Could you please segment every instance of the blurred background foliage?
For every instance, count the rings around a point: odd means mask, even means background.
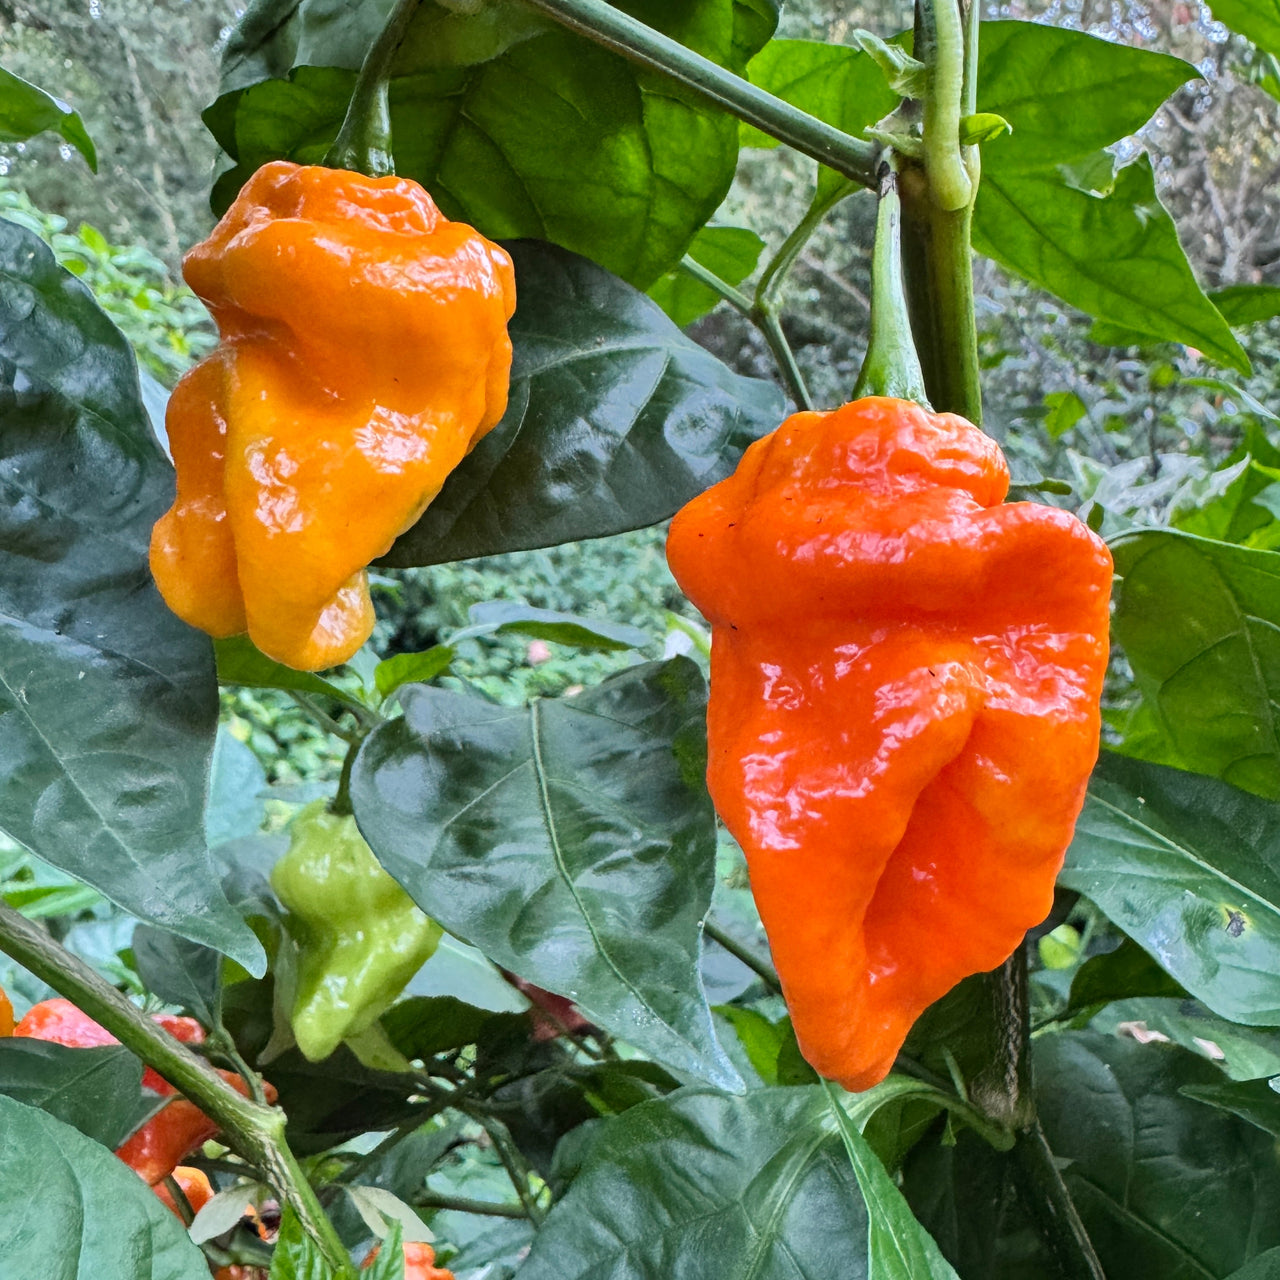
[[[0,38],[6,69],[60,92],[81,114],[102,158],[96,179],[66,143],[50,135],[0,148],[0,214],[38,230],[132,340],[145,370],[167,387],[214,341],[208,317],[178,280],[181,251],[212,226],[207,197],[216,147],[195,121],[215,92],[220,49],[242,11],[232,4],[165,0],[0,0]],[[1195,352],[1179,346],[1113,347],[1089,320],[979,259],[977,277],[988,428],[1005,445],[1017,483],[1061,482],[1037,495],[1110,522],[1193,523],[1206,500],[1246,482],[1238,468],[1280,463],[1267,438],[1266,406],[1280,406],[1280,321],[1267,321],[1241,332],[1254,364],[1253,378],[1225,380]],[[1192,0],[987,0],[986,17],[1042,18],[1126,43],[1172,51],[1196,64],[1203,77],[1178,92],[1141,133],[1120,146],[1122,161],[1143,147],[1152,155],[1159,189],[1205,288],[1280,281],[1280,104],[1262,87],[1275,69]],[[674,620],[694,617],[664,566],[661,529],[590,543],[377,576],[380,655],[426,649],[465,625],[470,605],[498,598],[635,625],[653,637],[649,651],[596,655],[510,637],[467,640],[447,676],[503,701],[561,693],[631,661],[696,646]],[[781,296],[785,328],[818,403],[833,406],[848,397],[865,345],[873,203],[863,194],[840,203],[802,253]],[[315,725],[283,694],[228,689],[223,705],[231,732],[254,749],[273,783],[333,779],[344,745]],[[773,249],[808,207],[817,166],[787,149],[743,152],[737,180],[716,222],[753,228]],[[858,26],[889,34],[910,24],[908,0],[787,0],[780,36],[842,41]],[[692,326],[691,334],[741,372],[772,377],[772,363],[759,335],[724,305]],[[1253,476],[1248,538],[1269,546],[1280,497]],[[1114,699],[1123,707],[1127,689],[1120,669]]]

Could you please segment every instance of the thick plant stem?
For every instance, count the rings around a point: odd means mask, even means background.
[[[1018,1133],[1013,1152],[1015,1164],[1025,1199],[1035,1219],[1042,1238],[1053,1256],[1065,1280],[1107,1280],[1103,1268],[1054,1159],[1040,1124],[1038,1120]]]
[[[661,72],[690,89],[706,100],[866,187],[874,187],[877,147],[847,134],[786,103],[601,0],[523,0],[562,25],[639,64]]]
[[[962,157],[960,142],[960,123],[965,92],[966,52],[964,27],[959,0],[918,0],[916,54],[929,68],[929,88],[924,103],[923,128],[924,167],[935,203],[943,210],[956,211],[971,205],[974,184]]]
[[[901,208],[895,168],[886,162],[881,171],[872,271],[872,303],[868,348],[854,391],[854,399],[872,395],[887,396],[928,404],[924,379],[914,343],[907,307],[902,269]]]
[[[281,1111],[244,1098],[224,1081],[208,1063],[162,1029],[80,959],[63,949],[45,931],[0,901],[0,950],[66,997],[156,1071],[219,1125],[228,1146],[251,1165],[261,1169],[271,1182],[281,1202],[291,1206],[337,1276],[345,1279],[354,1274],[346,1251],[284,1139],[285,1117]]]
[[[323,162],[330,167],[352,170],[375,178],[394,174],[388,92],[388,80],[391,64],[407,32],[421,0],[398,0],[385,26],[369,50],[360,69],[349,106],[337,136]]]

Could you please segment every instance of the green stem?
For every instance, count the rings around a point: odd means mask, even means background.
[[[491,1216],[516,1219],[528,1218],[529,1214],[524,1206],[483,1201],[458,1196],[438,1195],[429,1191],[413,1196],[413,1202],[417,1207],[455,1211],[484,1216]]]
[[[290,1204],[338,1277],[352,1277],[350,1258],[284,1139],[285,1117],[278,1108],[264,1106],[241,1096],[205,1061],[167,1033],[85,963],[59,946],[45,931],[6,904],[0,902],[0,949],[82,1010],[163,1077],[219,1125],[228,1146],[250,1164],[263,1169],[282,1203]]]
[[[855,184],[848,182],[840,184],[827,193],[821,193],[821,178],[819,188],[802,220],[790,234],[770,261],[762,275],[755,291],[756,304],[769,304],[796,259],[832,208],[856,190]]]
[[[780,994],[782,989],[777,973],[768,962],[740,943],[724,930],[707,918],[704,922],[704,933],[730,954],[750,969],[771,989]]]
[[[319,707],[310,695],[293,689],[287,691],[289,695],[307,717],[319,728],[357,747],[363,740],[363,734],[356,730],[349,730]]]
[[[854,399],[866,396],[885,396],[928,404],[924,379],[914,342],[907,306],[902,265],[901,208],[896,173],[892,164],[885,163],[881,172],[872,268],[872,300],[868,348],[854,391]]]
[[[475,1117],[488,1134],[528,1217],[535,1226],[540,1226],[545,1216],[531,1189],[526,1165],[505,1127],[501,1122],[489,1117]]]
[[[693,90],[700,97],[866,187],[873,187],[878,147],[851,136],[786,103],[601,0],[523,0],[563,26],[639,64],[659,72]]]
[[[347,112],[334,142],[325,157],[324,164],[330,167],[355,171],[375,178],[395,173],[392,145],[388,93],[388,79],[391,66],[421,0],[398,0],[386,24],[369,50],[360,68]]]
[[[363,743],[363,738],[350,743],[343,762],[336,793],[327,807],[332,814],[340,816],[350,816],[353,812],[350,794],[350,788],[355,760]]]
[[[787,390],[798,407],[810,411],[813,405],[807,386],[775,312],[769,304],[751,298],[721,279],[687,254],[679,264],[681,270],[711,289],[753,323],[766,341]]]
[[[916,47],[916,54],[929,68],[929,86],[924,100],[923,129],[924,165],[935,203],[944,210],[953,211],[968,207],[973,196],[973,184],[960,152],[960,120],[965,90],[966,46],[959,0],[918,0],[917,13],[921,37]]]

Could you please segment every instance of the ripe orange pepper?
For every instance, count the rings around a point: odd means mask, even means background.
[[[196,1213],[213,1198],[214,1192],[207,1176],[203,1171],[192,1167],[179,1165],[173,1169],[171,1175],[183,1193],[192,1212]],[[160,1200],[179,1218],[183,1216],[179,1210],[167,1186],[162,1181],[154,1185],[153,1190]]]
[[[1046,914],[1099,745],[1099,697],[1106,665],[1111,559],[1105,545],[1069,512],[1029,503],[1003,505],[1009,474],[998,446],[967,421],[901,400],[870,396],[829,413],[799,413],[749,448],[735,473],[685,506],[671,526],[667,556],[676,579],[713,625],[708,782],[717,810],[746,853],[751,880],[802,1051],[818,1071],[857,1091],[883,1079],[917,1015],[965,976],[997,967]]]
[[[14,1012],[12,1004],[6,992],[0,987],[0,1037],[12,1036],[14,1029]]]
[[[172,1173],[184,1158],[218,1133],[220,1127],[187,1099],[176,1095],[176,1088],[148,1066],[141,1077],[143,1087],[163,1097],[173,1098],[117,1148],[116,1155],[153,1186]],[[75,1049],[119,1044],[118,1040],[68,1000],[56,998],[34,1005],[14,1029],[13,1035],[58,1043]],[[195,1019],[161,1013],[152,1019],[177,1039],[186,1043],[201,1043],[206,1032]],[[238,1074],[220,1069],[217,1073],[243,1096],[248,1096],[248,1085]],[[264,1094],[269,1102],[275,1102],[276,1090],[264,1080]]]
[[[219,348],[184,377],[172,395],[165,421],[177,470],[177,500],[153,531],[150,565],[169,607],[190,623],[219,638],[246,631],[263,652],[292,668],[314,670],[344,662],[366,640],[374,622],[364,567],[418,519],[454,468],[505,411],[512,353],[505,326],[515,307],[514,273],[508,254],[465,224],[448,222],[417,182],[276,161],[257,170],[211,235],[184,260],[184,277],[211,310],[222,337]]]
[[[433,1247],[429,1244],[421,1242],[406,1242],[403,1246],[405,1265],[404,1280],[455,1280],[452,1271],[435,1266],[435,1255]],[[375,1246],[364,1261],[362,1269],[367,1269],[372,1265],[380,1250],[380,1246]]]

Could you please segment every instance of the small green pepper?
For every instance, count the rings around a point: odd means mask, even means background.
[[[302,808],[292,823],[290,848],[272,870],[271,885],[289,912],[288,928],[298,947],[297,982],[291,1022],[299,1049],[311,1062],[327,1058],[344,1039],[367,1031],[436,949],[443,930],[420,910],[396,881],[383,869],[360,834],[352,816],[329,813],[324,800]]]

